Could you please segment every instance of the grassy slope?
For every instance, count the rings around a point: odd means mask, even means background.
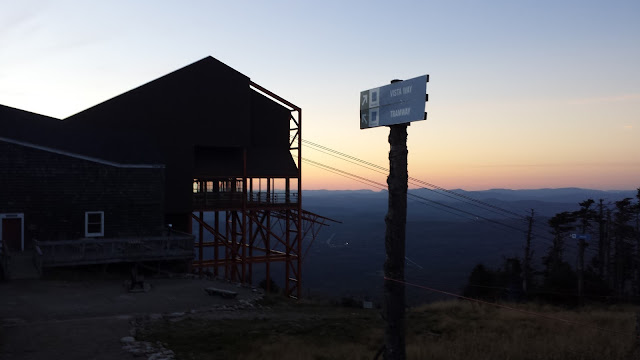
[[[635,350],[635,308],[627,307],[595,308],[578,311],[567,311],[558,308],[524,305],[518,307],[573,321],[577,321],[620,332],[616,333],[598,330],[591,327],[573,325],[498,308],[455,301],[420,306],[407,312],[407,354],[410,359],[628,359]],[[258,315],[235,319],[190,319],[177,322],[155,322],[139,334],[146,340],[164,342],[181,359],[372,359],[382,344],[384,324],[377,311],[304,304],[283,304],[262,312],[270,316]]]

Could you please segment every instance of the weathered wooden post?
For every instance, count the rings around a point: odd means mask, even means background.
[[[636,324],[636,335],[635,344],[636,352],[635,350],[636,356],[639,360],[640,358],[640,312],[636,312],[635,316]]]
[[[384,315],[386,319],[385,340],[386,347],[384,359],[406,359],[405,340],[405,292],[404,279],[405,257],[405,244],[408,182],[407,161],[407,124],[390,125],[389,143],[390,147],[389,157],[390,167],[390,172],[387,180],[389,193],[388,198],[388,210],[385,220],[386,226],[385,241],[386,257],[384,265]]]
[[[385,345],[382,351],[386,360],[406,359],[405,328],[405,287],[404,282],[406,222],[408,178],[407,163],[407,127],[411,121],[425,120],[426,83],[428,82],[428,75],[404,81],[394,80],[389,85],[361,92],[360,101],[360,129],[382,126],[389,126],[390,130],[389,138],[390,150],[389,154],[390,170],[387,181],[389,193],[388,202],[388,210],[385,220],[386,227],[385,238],[386,259],[384,265],[384,277],[383,293],[384,297],[383,316],[386,322],[385,333]]]

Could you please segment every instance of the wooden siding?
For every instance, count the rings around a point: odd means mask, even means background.
[[[89,144],[80,149],[81,153],[98,157],[105,156],[126,163],[131,161],[137,147],[141,147],[147,151],[151,148],[158,158],[152,159],[166,165],[165,213],[189,213],[192,209],[190,188],[193,177],[194,158],[193,151],[195,145],[242,147],[250,146],[250,97],[249,78],[211,57],[208,57],[99,104],[64,120],[67,126],[78,130],[90,132],[114,131],[121,134],[127,134],[133,141],[101,149],[95,149]]]
[[[104,211],[105,237],[152,235],[161,231],[164,224],[164,169],[160,167],[136,168],[112,166],[30,147],[0,141],[0,213],[24,213],[25,229],[25,247],[31,247],[33,239],[42,240],[70,240],[85,237],[85,211]]]

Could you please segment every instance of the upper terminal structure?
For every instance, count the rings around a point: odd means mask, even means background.
[[[301,109],[253,82],[246,76],[210,56],[194,63],[62,120],[0,105],[0,235],[5,275],[11,272],[10,260],[25,252],[33,252],[37,270],[48,267],[119,262],[184,261],[201,274],[205,271],[234,281],[251,283],[255,264],[264,264],[264,276],[270,280],[272,270],[283,274],[286,294],[300,298],[304,234],[314,237],[328,219],[303,210],[301,198]],[[285,268],[271,269],[273,263],[283,263]]]

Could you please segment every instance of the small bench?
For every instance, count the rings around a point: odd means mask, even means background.
[[[207,294],[212,296],[217,295],[227,299],[231,299],[235,298],[238,294],[238,293],[233,291],[215,288],[214,287],[210,287],[204,289]]]

